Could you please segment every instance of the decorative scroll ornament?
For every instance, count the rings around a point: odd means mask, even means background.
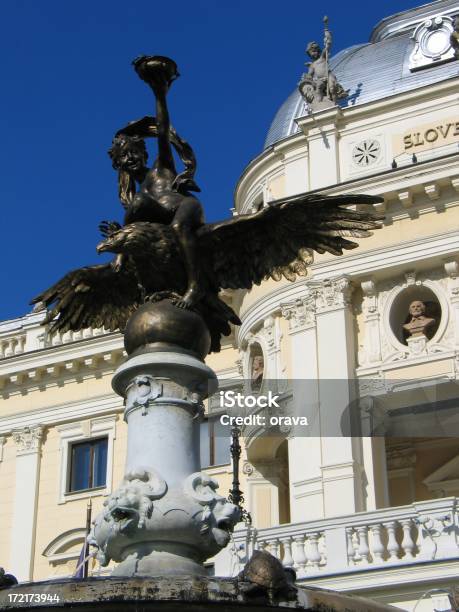
[[[415,40],[415,45],[409,59],[409,69],[413,71],[457,58],[457,51],[459,44],[458,24],[456,19],[454,23],[451,17],[439,15],[435,17],[427,19],[416,28],[411,39]]]

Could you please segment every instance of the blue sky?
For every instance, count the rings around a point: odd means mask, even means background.
[[[334,37],[334,52],[356,43],[366,42],[374,25],[383,17],[420,4],[409,0],[387,0],[383,3],[251,0],[224,2],[213,0],[170,0],[161,2],[138,0],[80,0],[73,2],[58,0],[3,0],[1,7],[1,129],[4,146],[0,149],[2,178],[0,182],[2,287],[0,320],[21,316],[30,310],[28,300],[69,270],[101,261],[94,250],[99,238],[97,226],[101,219],[122,219],[122,211],[117,198],[116,177],[106,153],[114,132],[128,121],[153,112],[152,95],[135,74],[129,62],[139,54],[167,54],[178,62],[181,77],[172,87],[169,98],[173,125],[192,144],[198,159],[197,181],[202,190],[201,197],[209,221],[226,217],[232,204],[234,187],[245,165],[262,150],[264,138],[277,108],[295,87],[303,69],[304,49],[310,39],[322,39],[322,16],[327,12]]]

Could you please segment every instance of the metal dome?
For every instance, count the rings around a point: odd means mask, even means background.
[[[459,2],[441,0],[386,19],[375,27],[374,33],[384,26],[384,36],[374,34],[370,43],[352,46],[339,52],[330,60],[330,65],[338,80],[349,93],[349,98],[340,101],[340,107],[347,107],[385,98],[390,96],[454,77],[459,75],[459,61],[454,61],[435,65],[415,71],[410,70],[409,59],[415,43],[412,37],[415,29],[423,20],[437,14],[459,14]],[[277,142],[299,131],[295,119],[308,113],[307,106],[296,88],[290,95],[277,112],[269,129],[264,145],[265,149]]]

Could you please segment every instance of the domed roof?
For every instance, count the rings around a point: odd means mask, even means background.
[[[410,69],[410,56],[414,48],[413,32],[426,19],[438,14],[443,15],[459,14],[459,8],[457,1],[439,0],[383,20],[374,30],[370,43],[352,46],[339,52],[330,61],[330,65],[338,80],[345,90],[349,90],[349,97],[339,102],[341,107],[352,106],[388,97],[392,95],[411,90],[459,75],[459,61],[454,61],[430,66],[414,71]],[[296,88],[282,105],[276,114],[266,137],[264,149],[299,131],[294,119],[308,114],[307,106]]]

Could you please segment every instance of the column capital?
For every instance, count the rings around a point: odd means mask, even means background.
[[[38,453],[40,450],[43,436],[44,428],[42,425],[34,425],[32,426],[27,426],[20,429],[16,429],[12,431],[13,439],[17,446],[16,452],[17,456],[35,453]]]
[[[316,310],[315,297],[313,293],[312,293],[288,303],[281,304],[281,311],[283,316],[289,323],[289,333],[292,334],[314,327],[316,323],[315,314]]]
[[[351,303],[353,288],[352,283],[347,275],[337,277],[318,282],[312,281],[314,290],[316,297],[316,304],[317,312],[320,313],[343,309],[349,306]]]

